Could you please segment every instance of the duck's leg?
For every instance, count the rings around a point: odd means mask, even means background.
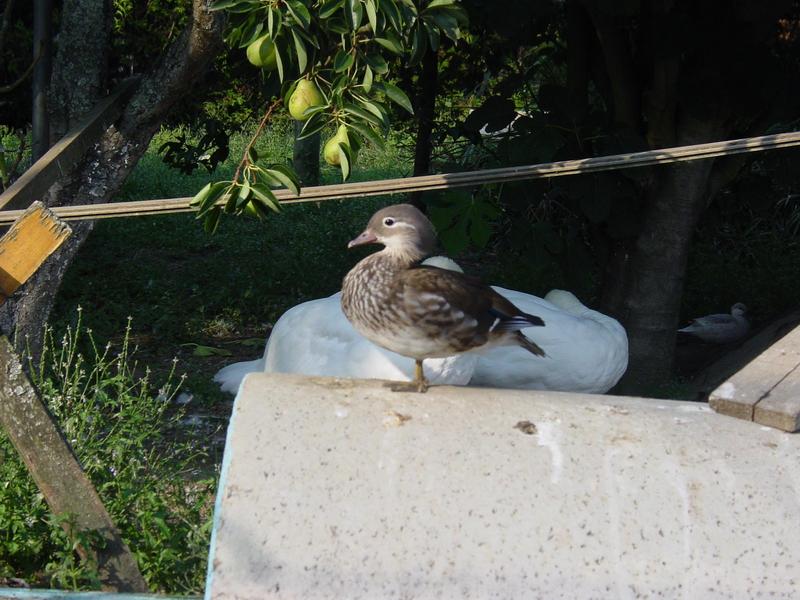
[[[423,393],[427,391],[429,384],[425,378],[421,359],[417,359],[415,362],[415,377],[413,381],[407,382],[395,382],[388,384],[388,385],[392,391],[405,392],[414,392]]]
[[[427,381],[424,376],[423,365],[423,360],[418,358],[415,362],[415,382],[417,385],[417,390],[419,393],[423,393],[427,391],[429,385]]]

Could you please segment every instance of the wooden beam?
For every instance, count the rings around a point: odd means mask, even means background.
[[[763,352],[745,367],[736,373],[714,390],[709,397],[709,405],[719,413],[759,423],[791,432],[800,430],[800,325],[791,331]]]
[[[98,532],[103,541],[101,548],[84,550],[93,554],[96,559],[104,589],[110,591],[146,592],[148,588],[135,560],[69,445],[62,436],[52,417],[26,376],[19,358],[6,337],[0,337],[0,423],[21,457],[54,514],[74,516],[72,523],[77,530]]]
[[[122,82],[112,94],[98,104],[70,131],[15,181],[4,193],[0,194],[0,208],[9,209],[22,209],[28,207],[34,200],[40,200],[57,179],[69,173],[102,134],[120,115],[123,104],[138,84],[138,78],[131,78]]]
[[[0,305],[40,267],[44,260],[60,246],[72,232],[70,228],[39,202],[34,202],[12,226],[8,232],[0,239]]]

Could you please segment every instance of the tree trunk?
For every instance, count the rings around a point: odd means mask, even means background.
[[[320,146],[320,134],[318,133],[303,139],[298,139],[304,124],[303,122],[294,121],[294,134],[293,165],[302,185],[306,186],[311,185],[318,185],[320,180],[320,164],[319,160]]]
[[[617,289],[608,295],[622,304],[610,307],[610,312],[621,317],[628,334],[630,350],[629,367],[619,387],[622,393],[646,393],[669,378],[673,361],[676,331],[688,257],[693,233],[698,219],[704,207],[712,160],[702,160],[661,168],[657,182],[651,193],[642,227],[632,254],[620,265],[624,270],[615,282],[625,287],[624,291]],[[719,121],[684,119],[679,128],[678,144],[693,144],[716,139],[724,132]]]
[[[415,102],[418,122],[413,173],[414,176],[430,174],[430,169],[432,146],[431,138],[435,119],[435,104],[438,91],[438,53],[432,50],[424,55],[422,62],[422,69],[418,84],[418,91]],[[423,208],[421,199],[422,192],[411,192],[409,196],[409,202],[421,209]]]
[[[36,161],[47,152],[50,146],[49,129],[49,118],[47,110],[47,95],[50,77],[52,59],[52,43],[51,22],[52,0],[35,0],[34,7],[34,27],[33,56],[37,61],[33,71],[32,94],[33,98],[32,115],[32,161]]]
[[[141,84],[128,103],[118,124],[109,128],[74,171],[51,188],[47,205],[108,202],[113,197],[148,146],[151,139],[172,106],[195,87],[222,45],[222,14],[207,12],[205,0],[193,0],[193,19],[179,37],[167,48],[159,64],[142,78]],[[53,125],[60,136],[92,107],[105,92],[106,48],[109,29],[109,3],[104,0],[65,0],[58,49],[55,59],[51,100],[54,113]],[[65,271],[91,230],[94,223],[86,221],[74,224],[72,236],[14,296],[0,308],[0,327],[6,332],[14,331],[17,347],[24,347],[26,339],[36,356],[41,348],[43,330]]]

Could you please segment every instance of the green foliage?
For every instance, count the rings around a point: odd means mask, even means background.
[[[466,23],[466,14],[456,0],[433,0],[420,7],[410,0],[327,0],[319,3],[309,0],[217,0],[211,9],[228,11],[231,21],[225,40],[233,47],[246,48],[247,59],[268,73],[275,72],[282,83],[282,102],[291,106],[293,115],[304,121],[301,138],[332,129],[337,131],[336,142],[325,151],[327,163],[339,166],[344,180],[350,176],[360,147],[367,142],[382,150],[390,125],[390,105],[394,104],[410,113],[414,111],[408,96],[390,80],[389,58],[406,57],[412,66],[418,64],[427,49],[438,50],[442,36],[457,42]],[[291,170],[274,165],[265,168],[257,164],[258,156],[250,151],[252,144],[247,150],[232,180],[210,184],[198,192],[193,201],[208,231],[215,231],[222,212],[237,214],[247,211],[261,218],[278,209],[278,203],[269,186],[283,185],[296,192],[299,181]],[[314,85],[304,86],[302,103],[293,97],[300,83],[308,81]],[[308,87],[314,90],[314,102],[305,99]],[[266,121],[278,103],[274,103],[267,112]]]
[[[14,130],[4,125],[0,125],[0,192],[4,191],[10,184],[28,165],[30,161],[29,138],[22,130]]]
[[[199,166],[205,167],[208,172],[212,172],[217,166],[229,156],[229,135],[223,128],[222,124],[217,119],[209,119],[202,123],[203,133],[197,141],[189,140],[185,132],[178,132],[176,138],[167,141],[160,145],[158,151],[163,154],[163,159],[166,164],[177,169],[182,173],[189,175]]]
[[[149,370],[137,364],[130,343],[130,321],[119,346],[99,346],[91,330],[82,327],[80,310],[77,322],[58,339],[51,328],[47,330],[44,350],[39,361],[30,365],[32,379],[133,552],[152,590],[193,593],[202,590],[210,527],[210,504],[215,485],[214,478],[195,475],[204,455],[197,440],[181,439],[178,425],[182,414],[172,403],[180,383],[175,381],[175,363],[160,384],[153,383]],[[0,438],[0,481],[5,482],[0,489],[0,575],[23,577],[36,583],[71,589],[99,588],[95,564],[77,559],[76,546],[96,544],[91,532],[69,536],[60,525],[71,521],[71,515],[50,516],[44,501],[6,437]]]

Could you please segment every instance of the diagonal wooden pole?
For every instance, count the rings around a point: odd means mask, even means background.
[[[99,548],[81,548],[83,558],[92,556],[97,562],[103,587],[109,591],[147,592],[147,585],[130,550],[125,543],[98,495],[66,440],[62,436],[53,418],[25,374],[20,360],[8,339],[3,336],[0,340],[0,424],[21,457],[54,514],[71,516],[70,525],[77,531],[97,532],[103,541]],[[0,241],[0,304],[36,271],[46,258],[60,246],[70,233],[70,229],[37,201],[29,208]]]

